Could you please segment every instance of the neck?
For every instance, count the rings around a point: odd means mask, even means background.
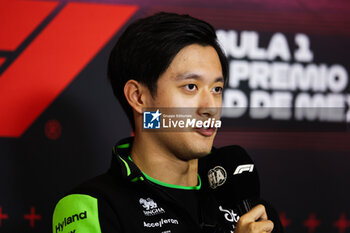
[[[154,138],[147,136],[149,135],[136,134],[134,140],[131,152],[131,157],[134,162],[139,168],[143,172],[149,176],[153,178],[162,182],[175,185],[186,186],[196,186],[198,182],[197,176],[198,170],[198,160],[196,159],[185,161],[180,159],[175,155],[168,150],[162,147],[154,141]]]

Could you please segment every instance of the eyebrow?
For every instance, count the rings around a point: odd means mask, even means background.
[[[180,74],[175,77],[175,80],[178,81],[192,79],[200,80],[203,79],[202,76],[199,75],[194,73],[183,73],[185,74]],[[214,82],[214,83],[217,82],[224,82],[224,78],[222,77],[218,77]]]

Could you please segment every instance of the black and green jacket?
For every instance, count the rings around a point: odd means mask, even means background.
[[[227,221],[227,211],[217,204],[213,196],[202,186],[200,177],[198,175],[198,185],[193,187],[186,187],[166,184],[152,178],[143,173],[132,161],[130,157],[130,149],[133,138],[128,138],[119,142],[113,149],[113,154],[111,166],[108,172],[81,185],[64,197],[58,202],[54,211],[52,229],[53,233],[136,233],[147,232],[172,233],[199,232],[203,233],[208,232],[216,233],[231,232],[234,223]]]
[[[206,194],[201,188],[200,176],[197,187],[185,187],[166,184],[153,179],[140,171],[130,158],[131,137],[118,143],[114,148],[112,163],[109,171],[105,174],[97,177],[80,186],[59,201],[56,206],[53,216],[53,233],[113,233],[160,232],[166,233],[195,232],[212,232],[217,224],[216,214],[217,208],[215,200]],[[193,205],[198,207],[196,213],[191,212],[186,204],[188,200],[180,201],[181,197],[187,193],[195,193],[194,197],[198,199],[198,205]],[[173,192],[179,191],[183,193],[180,196]]]

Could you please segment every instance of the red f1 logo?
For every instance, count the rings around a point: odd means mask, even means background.
[[[0,37],[0,137],[20,137],[35,120],[67,86],[128,20],[137,11],[137,6],[73,2],[65,4],[57,2],[0,0],[0,26],[2,33]],[[48,21],[47,25],[42,26],[44,21]]]

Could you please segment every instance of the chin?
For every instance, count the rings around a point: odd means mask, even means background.
[[[198,140],[194,140],[194,138],[190,139],[192,140],[187,140],[182,144],[183,146],[177,148],[179,153],[177,153],[182,160],[186,160],[186,161],[190,160],[197,159],[204,157],[210,153],[212,146],[211,148],[211,144],[204,141],[200,142]]]
[[[181,132],[183,133],[172,134],[170,138],[168,134],[162,136],[165,137],[160,137],[162,141],[170,145],[174,148],[173,152],[178,155],[180,159],[185,160],[190,160],[204,157],[209,154],[212,148],[214,138],[215,134],[208,137],[201,135],[196,132]],[[163,140],[166,139],[166,142]]]
[[[214,139],[216,135],[216,133],[215,131],[212,135],[208,136],[204,136],[199,133],[195,132],[195,137],[192,139],[197,141],[195,142],[198,142],[198,144],[203,146],[207,146],[209,149],[210,150],[213,144]]]
[[[212,148],[213,142],[213,138],[210,138],[206,139],[199,139],[197,143],[194,139],[194,142],[195,148],[193,148],[194,152],[195,156],[196,154],[197,158],[199,158],[203,157],[209,154]]]

